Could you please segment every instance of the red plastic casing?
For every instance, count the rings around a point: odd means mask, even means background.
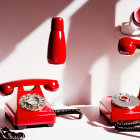
[[[123,109],[116,106],[112,104],[111,100],[112,98],[112,96],[108,96],[106,97],[105,97],[100,101],[99,108],[102,114],[107,118],[110,123],[113,123],[118,120],[130,121],[131,119],[131,121],[136,120],[140,120],[140,105],[137,106],[131,109]]]
[[[51,31],[50,34],[48,46],[48,56],[47,54],[48,63],[53,64],[64,64],[64,63],[66,59],[66,48],[65,39],[64,30],[63,19],[60,17],[56,17],[52,19]]]
[[[133,39],[129,37],[122,37],[124,38],[120,38],[118,45],[118,50],[120,54],[128,55],[132,55],[135,51],[137,49],[135,48],[140,49],[140,40]]]
[[[136,26],[140,27],[140,8],[136,9],[133,13],[133,16],[132,17],[133,21]]]
[[[51,124],[55,123],[56,118],[56,114],[54,112],[51,108],[47,101],[46,100],[46,104],[44,108],[38,111],[31,111],[23,109],[19,104],[19,100],[21,97],[22,96],[31,93],[29,94],[34,94],[34,93],[38,94],[44,98],[44,96],[41,90],[40,85],[46,85],[47,87],[47,88],[51,85],[52,86],[51,88],[52,90],[50,91],[56,91],[59,87],[58,83],[56,80],[40,79],[31,79],[27,80],[21,80],[10,82],[6,82],[8,83],[1,84],[1,87],[11,86],[12,87],[18,87],[17,95],[17,99],[16,97],[9,101],[5,104],[5,111],[6,115],[7,115],[14,125],[15,126],[23,126],[34,125],[47,124]],[[35,86],[32,90],[26,91],[25,91],[23,86],[28,86],[30,85],[35,85]],[[47,86],[48,84],[49,86]]]

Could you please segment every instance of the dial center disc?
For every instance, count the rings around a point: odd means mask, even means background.
[[[134,107],[138,105],[139,105],[139,99],[137,97],[128,95],[129,94],[124,94],[120,93],[120,94],[112,96],[112,104],[114,104],[116,106],[121,107],[119,108],[129,109]]]

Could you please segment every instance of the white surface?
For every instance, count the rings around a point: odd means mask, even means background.
[[[121,31],[123,35],[124,34],[131,36],[135,36],[133,35],[139,36],[140,34],[140,27],[136,26],[133,22],[132,19],[131,21],[122,23],[121,27]]]
[[[83,106],[85,107],[80,107],[84,115],[82,119],[76,119],[61,117],[57,117],[55,125],[52,127],[46,127],[32,128],[28,128],[21,131],[22,130],[11,130],[14,131],[20,131],[25,133],[26,137],[26,139],[24,140],[39,140],[37,139],[44,140],[78,140],[91,140],[95,139],[106,140],[116,140],[120,139],[120,140],[124,139],[135,140],[139,138],[140,138],[140,133],[138,132],[121,133],[115,132],[113,128],[109,126],[108,125],[106,121],[99,113],[98,107],[90,106]],[[0,122],[0,126],[6,126],[10,128],[10,129],[14,129],[11,124],[4,116],[3,110],[0,111],[1,117]]]

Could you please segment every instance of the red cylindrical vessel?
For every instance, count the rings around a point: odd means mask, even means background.
[[[53,64],[64,64],[64,63],[66,59],[66,46],[65,41],[64,28],[63,19],[60,17],[56,17],[52,19],[51,30],[49,39],[48,48],[48,56],[47,54],[48,63]]]

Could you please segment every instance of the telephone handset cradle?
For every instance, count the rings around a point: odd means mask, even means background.
[[[12,94],[14,90],[14,87],[17,87],[17,96],[15,97],[11,100],[6,103],[5,104],[5,114],[10,120],[12,122],[16,129],[23,129],[28,126],[38,125],[42,125],[53,126],[53,123],[54,125],[56,119],[56,115],[46,100],[42,92],[40,85],[43,85],[46,90],[52,91],[56,91],[59,87],[59,85],[57,81],[56,80],[40,79],[30,79],[28,80],[21,80],[9,82],[0,85],[0,87],[1,91],[5,94]],[[34,85],[34,88],[31,90],[24,90],[24,86],[32,86],[30,85]]]

